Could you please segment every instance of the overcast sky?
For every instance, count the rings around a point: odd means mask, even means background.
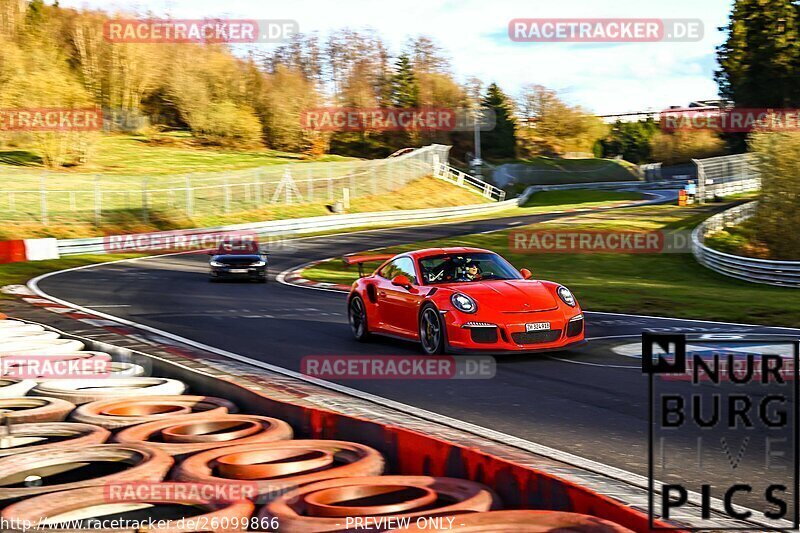
[[[566,100],[601,114],[664,108],[670,105],[684,105],[693,100],[717,98],[717,88],[712,75],[716,67],[715,48],[725,37],[717,28],[726,24],[733,0],[616,0],[609,2],[594,0],[401,0],[393,2],[376,0],[60,0],[62,6],[98,8],[181,18],[226,17],[256,19],[293,19],[298,21],[301,32],[318,32],[322,36],[337,28],[371,28],[380,33],[394,54],[398,53],[409,36],[422,34],[432,37],[448,54],[459,82],[474,74],[487,82],[495,81],[508,93],[516,95],[523,84],[536,83],[558,90]],[[687,43],[519,43],[510,41],[507,31],[509,20],[516,18],[694,18],[702,20],[705,29],[702,41]],[[268,49],[271,45],[255,45]]]

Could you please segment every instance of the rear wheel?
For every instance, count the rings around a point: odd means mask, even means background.
[[[368,328],[366,310],[364,302],[360,296],[354,295],[350,300],[348,306],[348,317],[352,333],[356,340],[362,342],[367,341],[370,335]]]
[[[421,345],[424,352],[429,355],[443,354],[445,351],[445,335],[444,326],[440,314],[434,305],[428,304],[421,309],[419,324],[419,336]]]

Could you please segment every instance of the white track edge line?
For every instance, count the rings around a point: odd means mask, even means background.
[[[408,414],[427,421],[444,425],[454,429],[467,431],[483,438],[507,445],[607,477],[630,485],[639,489],[648,490],[649,484],[648,478],[637,474],[553,448],[423,409],[324,380],[316,378],[195,341],[166,331],[84,307],[52,296],[43,291],[37,284],[42,280],[60,274],[116,263],[127,262],[160,257],[164,255],[178,255],[186,252],[119,260],[82,266],[46,273],[31,279],[26,285],[37,295],[70,308],[153,333],[178,342],[260,368],[307,382]],[[701,494],[688,490],[689,502],[698,505],[701,500]],[[723,502],[716,498],[710,498],[716,512],[723,508]],[[756,511],[736,505],[735,508],[745,511],[750,511],[755,515]],[[751,522],[768,527],[773,524],[766,524],[750,519]],[[659,482],[654,479],[654,487]]]

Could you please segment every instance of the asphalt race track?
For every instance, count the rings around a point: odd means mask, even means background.
[[[110,264],[62,273],[42,280],[38,286],[46,293],[69,302],[137,322],[298,372],[303,356],[340,354],[419,355],[417,345],[383,338],[364,345],[353,340],[346,319],[343,294],[288,286],[274,282],[274,274],[307,262],[388,245],[503,229],[564,215],[533,215],[524,217],[384,230],[302,239],[271,253],[271,281],[265,285],[244,283],[208,283],[206,255],[188,254]],[[798,335],[796,330],[587,312],[587,337],[594,339],[582,349],[551,354],[498,356],[496,375],[492,380],[366,380],[339,382],[350,387],[515,436],[641,475],[647,475],[647,378],[642,374],[638,335],[643,329],[672,332]],[[724,468],[724,457],[710,457],[703,469],[687,468],[683,476],[692,483],[713,482],[716,468]],[[737,471],[743,476],[757,477],[764,467],[763,456],[747,455]]]

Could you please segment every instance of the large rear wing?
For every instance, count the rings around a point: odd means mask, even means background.
[[[359,277],[364,277],[364,263],[373,262],[384,262],[396,256],[398,254],[375,254],[371,255],[361,254],[347,254],[342,259],[345,265],[349,266],[354,265],[358,265]]]

